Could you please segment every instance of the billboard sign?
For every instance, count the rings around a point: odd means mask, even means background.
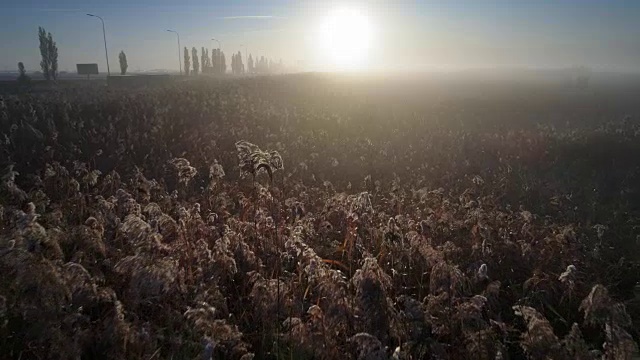
[[[97,75],[99,74],[98,69],[98,65],[94,63],[92,64],[77,64],[77,71],[79,75]]]

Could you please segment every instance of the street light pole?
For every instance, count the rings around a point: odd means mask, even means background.
[[[103,35],[105,50],[106,61],[107,65],[108,73],[108,77],[110,77],[110,72],[108,56],[107,44],[106,40],[106,36],[104,20],[99,16],[91,14],[87,14],[88,16],[95,17],[99,18],[101,20],[103,29]]]
[[[167,32],[171,32],[176,34],[177,35],[178,47],[178,57],[179,61],[180,75],[182,75],[182,71],[181,56],[181,49],[179,33],[177,31],[171,30],[168,29]]]
[[[218,43],[218,68],[219,66],[218,70],[222,73],[222,69],[221,56],[222,51],[220,41],[214,38],[213,38],[210,40],[215,41]]]

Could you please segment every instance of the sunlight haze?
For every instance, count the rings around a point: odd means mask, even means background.
[[[366,68],[370,55],[369,51],[374,35],[374,30],[369,18],[358,9],[346,8],[339,8],[324,16],[321,27],[318,30],[319,41],[323,46],[319,48],[319,56],[327,60],[327,67],[333,67],[340,69],[361,70]]]
[[[28,3],[5,2],[0,5],[0,70],[15,70],[17,62],[22,61],[30,72],[38,69],[37,29],[40,25],[53,34],[60,50],[60,70],[74,71],[76,63],[97,62],[101,70],[105,69],[101,25],[98,19],[87,17],[86,12],[104,17],[110,62],[117,63],[117,53],[123,50],[128,54],[131,71],[157,69],[178,70],[175,38],[164,29],[174,29],[180,33],[182,47],[218,47],[210,38],[218,38],[226,55],[238,51],[282,61],[303,70],[321,71],[366,69],[391,70],[456,69],[484,67],[564,67],[583,65],[596,69],[635,72],[640,70],[640,2],[617,1],[561,1],[551,2],[529,1],[358,1],[345,2],[287,1],[233,1],[212,2],[198,1],[182,4],[172,2],[143,0],[105,2],[70,0],[53,3],[42,0],[35,0]]]

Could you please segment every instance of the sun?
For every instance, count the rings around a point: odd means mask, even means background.
[[[350,9],[342,8],[334,11],[327,16],[322,23],[319,30],[319,36],[325,60],[329,62],[330,67],[335,69],[354,70],[360,69],[366,66],[373,35],[372,27],[368,17],[354,9]]]

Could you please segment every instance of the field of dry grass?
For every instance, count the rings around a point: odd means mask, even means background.
[[[636,94],[610,88],[575,92],[553,87],[478,83],[342,78],[314,74],[215,81],[196,81],[136,91],[98,89],[0,97],[0,357],[19,359],[521,359],[632,359],[640,339],[640,112]]]

